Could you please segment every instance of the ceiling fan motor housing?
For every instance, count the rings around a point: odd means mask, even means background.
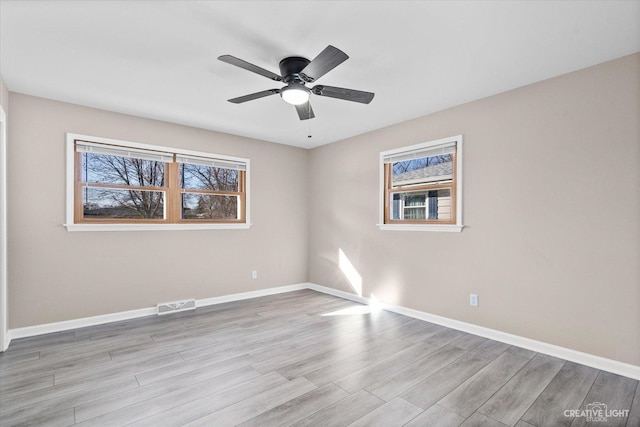
[[[311,62],[307,59],[302,57],[288,57],[281,60],[279,64],[280,73],[285,83],[296,82],[303,83],[313,81],[304,76],[299,73]]]

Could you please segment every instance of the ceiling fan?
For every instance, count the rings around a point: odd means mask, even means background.
[[[280,94],[283,100],[290,104],[294,105],[301,121],[315,117],[309,101],[311,94],[367,104],[374,98],[374,93],[323,85],[316,85],[310,88],[305,85],[314,82],[321,77],[349,58],[345,53],[333,46],[329,45],[315,58],[311,61],[305,58],[295,56],[282,59],[279,64],[280,75],[230,55],[222,55],[217,59],[227,63],[261,75],[275,81],[286,83],[285,87],[262,91],[228,100],[230,102],[238,104],[276,94]]]

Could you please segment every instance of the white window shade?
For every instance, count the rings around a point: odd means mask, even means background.
[[[180,163],[198,165],[220,168],[238,170],[242,171],[246,170],[246,163],[227,159],[221,159],[192,156],[184,155],[176,154],[176,162]]]
[[[456,153],[456,142],[425,148],[396,153],[385,155],[383,159],[384,163],[393,163],[421,158],[452,154]]]
[[[122,157],[139,159],[143,160],[156,161],[168,163],[173,161],[173,154],[165,152],[147,150],[143,150],[124,147],[81,141],[77,140],[75,144],[76,146],[75,152],[98,154]]]

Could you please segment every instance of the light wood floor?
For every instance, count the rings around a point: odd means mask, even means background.
[[[373,314],[361,313],[363,305],[307,290],[201,308],[196,311],[151,317],[14,341],[0,359],[0,426],[28,425],[47,426],[183,426],[281,425],[346,426],[587,426],[586,418],[564,417],[564,411],[584,409],[587,404],[598,402],[608,405],[608,409],[630,410],[628,417],[615,417],[592,425],[640,427],[640,392],[637,381],[389,312]]]

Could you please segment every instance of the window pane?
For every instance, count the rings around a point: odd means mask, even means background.
[[[438,189],[440,190],[425,191],[425,190],[409,192],[392,193],[391,219],[396,220],[434,220],[451,221],[451,189]]]
[[[392,170],[393,168],[392,185],[395,188],[405,186],[426,184],[433,183],[439,183],[452,180],[453,164],[453,155],[450,154],[436,156],[419,158],[397,162],[393,163]]]
[[[238,191],[238,185],[239,171],[232,169],[183,163],[180,166],[180,171],[181,187],[186,189],[222,191]]]
[[[165,163],[158,161],[154,161],[123,157],[100,154],[88,153],[82,153],[82,181],[92,183],[103,183],[136,186],[147,186],[164,187],[164,177]]]
[[[164,219],[164,192],[114,189],[88,187],[84,187],[83,192],[83,209],[85,218],[124,218],[147,219]]]
[[[239,196],[215,195],[191,193],[182,193],[182,219],[238,219],[238,212]]]

